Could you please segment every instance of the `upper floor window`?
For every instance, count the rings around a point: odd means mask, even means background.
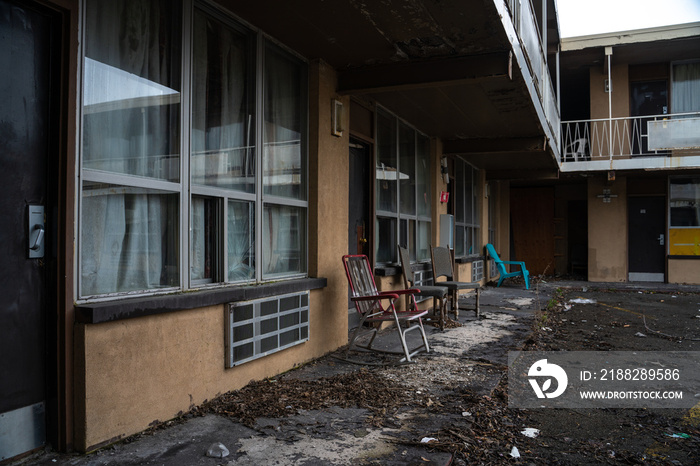
[[[397,263],[397,243],[407,247],[412,261],[430,260],[431,211],[430,200],[431,185],[430,180],[430,139],[387,112],[380,110],[377,115],[376,200],[376,263]]]
[[[81,297],[174,288],[183,289],[214,283],[238,283],[301,275],[306,273],[306,129],[307,83],[305,64],[255,32],[190,1],[90,0],[86,3],[80,192],[79,293]],[[192,11],[191,25],[182,23],[183,10]],[[183,36],[191,45],[182,50]]]
[[[700,62],[694,62],[690,63],[673,63],[672,70],[671,108],[674,113],[696,112],[700,111]]]

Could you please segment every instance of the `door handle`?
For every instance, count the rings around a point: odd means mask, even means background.
[[[30,246],[30,250],[35,251],[39,250],[43,244],[43,240],[45,232],[44,227],[43,229],[40,225],[36,225],[35,228],[36,236],[35,234],[33,244],[34,245]]]
[[[45,249],[45,227],[44,206],[38,205],[28,205],[28,238],[27,245],[29,258],[43,258]]]
[[[660,234],[660,236],[656,239],[658,240],[660,245],[663,246],[665,243],[665,238],[664,234]]]

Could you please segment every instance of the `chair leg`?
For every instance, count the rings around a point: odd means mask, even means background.
[[[476,288],[475,304],[475,308],[476,318],[479,319],[480,317],[480,302],[479,304],[480,298],[480,288]]]
[[[419,330],[422,339],[425,352],[430,352],[428,341],[422,323],[422,321],[419,317],[414,324],[407,322],[407,327],[404,331],[397,320],[396,324],[405,357],[400,360],[402,361],[411,362],[411,357],[416,354],[422,351],[421,349],[417,349],[412,352],[409,349],[406,339],[406,333],[413,330]]]
[[[455,318],[455,320],[457,320],[459,315],[459,309],[458,294],[458,290],[453,290],[452,293],[452,307],[454,312]]]

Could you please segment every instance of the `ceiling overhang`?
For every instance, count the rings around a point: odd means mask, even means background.
[[[299,0],[294,2],[217,0],[227,9],[310,61],[319,60],[331,66],[337,74],[337,93],[380,105],[431,137],[439,138],[448,145],[460,140],[488,140],[542,138],[545,133],[533,97],[528,65],[514,53],[519,41],[502,0],[411,0],[395,3],[386,2]],[[557,166],[550,148],[521,151],[516,143],[512,154],[468,151],[461,153],[479,168],[492,167],[499,158],[513,166],[538,164],[545,170]],[[559,36],[553,0],[548,0],[547,49],[558,48]]]

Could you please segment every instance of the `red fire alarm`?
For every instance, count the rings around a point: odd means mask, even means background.
[[[449,198],[449,192],[443,191],[442,190],[440,197],[440,201],[441,203],[445,203],[448,202]]]

